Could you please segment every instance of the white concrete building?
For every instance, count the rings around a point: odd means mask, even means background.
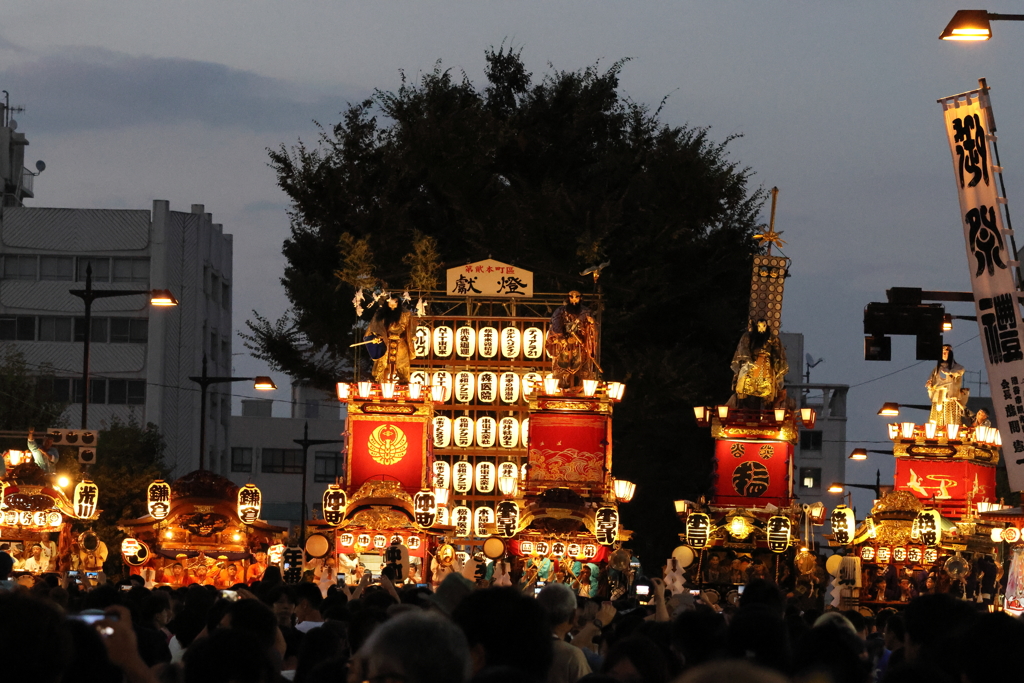
[[[0,158],[7,158],[3,205],[0,209],[0,344],[20,350],[30,365],[55,378],[51,386],[56,397],[71,404],[64,416],[67,427],[81,427],[84,303],[68,291],[84,288],[87,267],[92,266],[93,290],[170,290],[180,303],[174,308],[152,308],[144,295],[97,299],[92,306],[91,361],[88,428],[101,429],[116,417],[158,424],[167,443],[166,459],[176,477],[198,468],[200,387],[187,378],[200,374],[203,354],[209,358],[209,375],[229,375],[232,346],[232,239],[198,203],[188,213],[171,211],[167,201],[154,200],[152,210],[118,210],[24,207],[21,200],[26,197],[22,159],[27,140],[5,128],[0,138]],[[229,469],[230,384],[209,387],[207,420],[208,468],[223,474]]]

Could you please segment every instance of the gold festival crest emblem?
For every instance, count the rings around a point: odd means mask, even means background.
[[[374,429],[368,440],[368,450],[374,461],[382,465],[389,466],[397,463],[405,456],[408,444],[407,437],[400,428],[392,424],[385,424]]]

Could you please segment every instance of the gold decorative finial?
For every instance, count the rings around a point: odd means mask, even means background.
[[[753,235],[754,239],[759,240],[761,246],[768,245],[767,255],[771,255],[771,248],[773,244],[780,249],[787,243],[781,237],[782,232],[776,232],[774,228],[776,204],[779,191],[777,187],[771,188],[772,202],[770,222],[767,232]]]

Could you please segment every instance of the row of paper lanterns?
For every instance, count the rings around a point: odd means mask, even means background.
[[[869,545],[861,546],[860,553],[861,559],[866,562],[876,562],[882,564],[893,562],[898,563],[907,562],[915,564],[934,564],[938,559],[938,549],[934,547],[923,548],[919,546],[897,546],[893,547],[887,546],[876,547]]]
[[[515,327],[504,327],[500,331],[494,327],[483,327],[478,330],[468,326],[463,326],[454,330],[447,326],[439,326],[432,329],[420,325],[415,332],[413,343],[417,357],[427,357],[432,350],[434,357],[447,358],[453,355],[460,358],[471,358],[475,355],[480,358],[489,359],[500,356],[506,359],[516,359],[521,355],[527,359],[534,360],[542,358],[544,347],[544,332],[538,327],[529,327],[521,331]]]
[[[594,559],[599,551],[598,546],[592,543],[569,542],[558,540],[549,541],[545,540],[534,541],[524,540],[519,543],[519,550],[524,555],[545,557],[550,555],[556,557],[566,556],[573,559],[582,561]]]
[[[707,546],[716,528],[709,515],[700,511],[687,514],[685,536],[688,545],[696,549],[702,549]],[[787,516],[777,515],[769,518],[765,526],[765,534],[768,546],[771,551],[777,553],[783,553],[788,549],[792,541],[792,522]],[[738,515],[733,517],[725,528],[733,535],[737,535],[733,522],[740,522],[743,529],[739,538],[743,541],[753,528],[744,517]]]
[[[508,496],[516,495],[518,491],[518,482],[526,477],[526,464],[521,468],[514,462],[508,461],[497,463],[482,461],[474,465],[467,461],[458,461],[453,465],[439,459],[432,464],[432,488],[439,490],[453,489],[457,494],[468,494],[475,484],[478,493],[491,494],[497,488],[501,494]]]
[[[421,546],[422,541],[420,537],[415,535],[404,536],[398,533],[394,533],[390,537],[381,533],[376,534],[344,532],[338,538],[340,545],[346,548],[373,548],[379,550],[386,548],[395,540],[412,550],[418,550]]]
[[[432,425],[433,443],[435,448],[466,448],[474,446],[489,448],[497,445],[503,448],[516,448],[521,441],[524,446],[528,443],[529,427],[529,418],[524,418],[521,422],[516,418],[508,416],[498,419],[488,416],[483,416],[474,420],[467,416],[461,416],[454,419],[442,415],[434,416]]]
[[[454,397],[457,403],[470,403],[475,400],[479,403],[492,403],[498,401],[508,404],[516,404],[521,396],[526,397],[543,386],[544,377],[539,373],[531,372],[520,375],[514,372],[497,373],[488,371],[477,373],[462,371],[454,373],[447,371],[437,371],[431,375],[421,369],[411,372],[410,383],[444,387],[443,401],[448,402]]]
[[[262,503],[262,493],[254,484],[248,483],[238,489],[236,497],[236,512],[241,522],[248,525],[255,523],[259,519]],[[169,515],[171,500],[171,485],[163,480],[155,480],[147,487],[147,508],[150,515],[157,520],[164,520]]]

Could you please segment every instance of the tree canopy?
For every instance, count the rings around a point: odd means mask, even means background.
[[[694,427],[691,405],[724,400],[730,387],[729,358],[745,325],[754,231],[765,192],[751,186],[751,171],[728,158],[729,137],[715,142],[708,127],[672,126],[660,120],[660,112],[619,93],[619,76],[627,61],[573,71],[552,69],[538,80],[526,70],[520,52],[503,47],[486,51],[486,83],[482,90],[439,64],[413,81],[404,74],[397,92],[379,91],[365,101],[349,106],[331,128],[321,127],[317,143],[267,150],[280,186],[290,197],[291,236],[283,243],[287,264],[282,283],[293,308],[276,323],[254,313],[246,345],[275,368],[327,389],[350,371],[345,359],[356,316],[351,300],[356,287],[384,286],[413,293],[436,287],[444,268],[490,257],[534,271],[536,291],[594,290],[594,280],[579,274],[590,266],[610,262],[600,277],[602,308],[602,364],[607,378],[628,382],[627,400],[617,409],[615,423],[616,473],[639,482],[636,511],[650,502],[652,513],[667,524],[659,549],[675,537],[673,511],[653,512],[668,498],[695,495],[705,486],[711,438]]]

